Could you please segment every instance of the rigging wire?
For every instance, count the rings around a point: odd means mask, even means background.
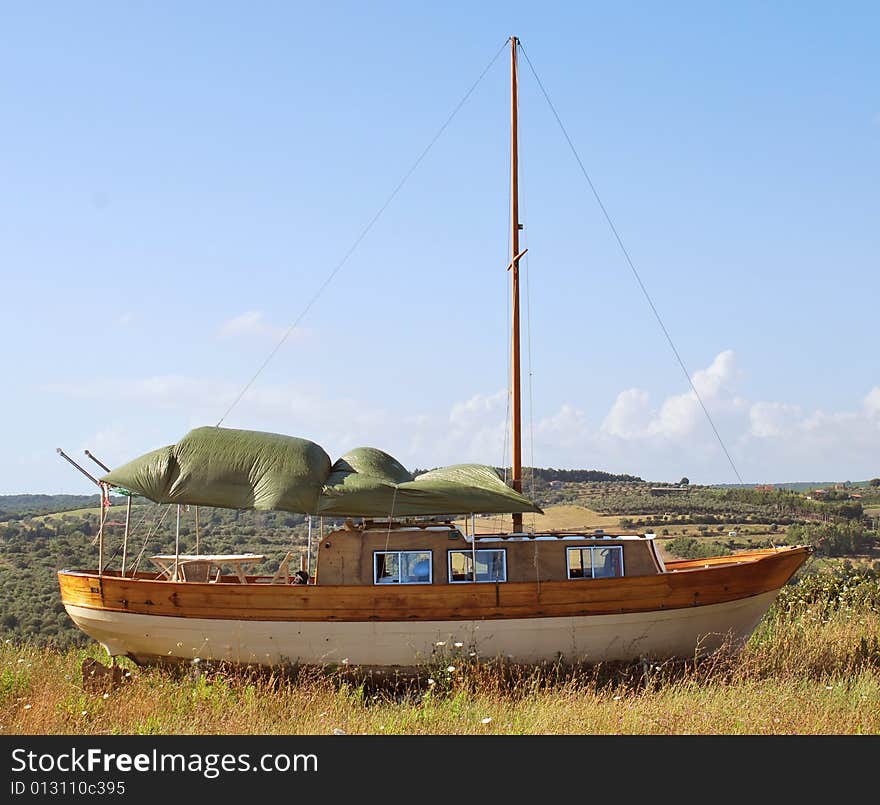
[[[396,499],[400,485],[395,483],[393,491],[391,506],[389,513],[388,524],[388,530],[386,536],[386,543],[385,548],[387,552],[389,547],[394,515],[394,511],[396,506]]]
[[[142,525],[147,515],[149,507],[145,507],[140,519],[134,527],[130,527],[130,537]],[[110,565],[114,558],[119,555],[119,553],[122,547],[122,542],[116,548],[112,556],[105,562],[103,570],[106,570]]]
[[[525,296],[527,363],[529,417],[529,472],[529,496],[534,501],[535,494],[534,416],[533,389],[532,337],[530,299],[530,271],[528,241],[528,227],[523,225],[521,246],[524,255],[522,259]],[[527,152],[522,131],[519,131],[520,153],[518,160],[520,171],[520,187],[524,186],[525,170],[525,164],[520,154]],[[521,212],[520,221],[528,220],[527,205],[528,192],[521,192],[520,207]],[[537,514],[531,513],[533,530],[537,530]],[[517,117],[519,118],[520,95],[517,93]]]
[[[164,512],[161,516],[148,530],[141,549],[132,568],[132,577],[134,577],[149,542],[158,532],[158,531],[171,509],[172,504],[168,504]],[[158,519],[159,512],[157,510],[156,515]]]
[[[534,435],[533,373],[532,350],[532,336],[530,306],[530,270],[528,254],[524,257],[525,267],[524,273],[525,283],[526,319],[526,333],[528,377],[529,423],[530,477],[530,498],[534,501],[535,493],[535,470]],[[528,238],[526,229],[524,227],[523,238],[523,244],[527,251],[528,245]],[[533,528],[537,525],[536,514],[532,512]]]
[[[507,286],[506,275],[504,279],[505,317],[505,349],[507,353],[506,370],[506,404],[504,434],[502,446],[502,453],[500,466],[503,470],[503,479],[505,483],[509,483],[512,468],[508,463],[508,448],[512,449],[511,431],[512,427],[512,320],[511,307],[512,303],[511,294]],[[512,250],[512,176],[510,170],[507,171],[508,183],[507,205],[508,215],[506,233],[506,244],[505,255],[510,255]],[[496,519],[498,524],[496,528],[499,532],[504,530],[504,513],[499,513]],[[508,139],[507,156],[507,165],[511,163],[511,144]]]
[[[541,91],[568,144],[597,203],[616,240],[619,247],[671,348],[674,355],[706,417],[727,459],[740,483],[744,482],[716,426],[683,361],[665,325],[622,240],[583,163],[546,90],[521,43],[520,48]]]
[[[503,468],[505,484],[509,480],[507,459],[508,455],[508,440],[510,439],[511,423],[512,373],[512,333],[511,294],[507,287],[507,281],[505,276],[505,291],[503,295],[506,301],[505,324],[505,349],[507,353],[506,374],[507,389],[506,400],[505,425],[501,462],[500,466]],[[506,255],[510,255],[512,250],[512,175],[508,170],[508,196],[507,200],[508,216],[506,231]],[[511,160],[510,153],[511,147],[508,141],[508,165]]]
[[[419,166],[437,141],[442,135],[460,110],[505,49],[509,40],[505,41],[497,52],[455,107],[415,161],[411,165],[378,210],[369,221],[354,241],[348,250],[328,275],[294,321],[287,329],[251,378],[245,385],[218,421],[216,427],[219,427],[240,401],[321,295],[352,255],[396,197],[407,181]]]

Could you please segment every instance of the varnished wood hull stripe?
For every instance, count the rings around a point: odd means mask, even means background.
[[[711,565],[677,572],[610,579],[467,585],[445,585],[355,586],[179,583],[150,579],[129,579],[110,574],[99,577],[89,572],[61,571],[58,575],[64,605],[135,614],[234,621],[261,621],[329,623],[347,621],[427,622],[588,616],[642,612],[722,604],[780,589],[801,565],[807,554],[802,550],[766,551],[758,560],[739,564]]]

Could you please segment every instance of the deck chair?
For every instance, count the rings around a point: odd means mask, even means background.
[[[209,579],[210,562],[202,560],[193,560],[180,563],[180,569],[182,577],[184,581],[199,582],[207,582]]]

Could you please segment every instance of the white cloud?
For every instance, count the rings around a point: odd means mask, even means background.
[[[646,391],[636,388],[631,388],[619,393],[612,406],[601,425],[601,431],[609,435],[625,439],[630,438],[639,438],[648,432],[652,415],[650,404],[650,395]]]
[[[749,435],[761,438],[775,438],[791,435],[798,422],[804,418],[800,406],[774,402],[758,402],[751,405],[749,409],[750,426]]]
[[[741,374],[736,367],[735,353],[730,349],[719,353],[708,368],[694,372],[693,383],[703,399],[711,399],[719,396],[728,386],[731,382],[739,378]]]
[[[880,387],[874,387],[865,398],[863,402],[864,409],[868,417],[880,419]]]
[[[315,440],[334,458],[357,446],[371,445],[387,451],[411,469],[472,461],[497,465],[510,463],[510,435],[506,390],[481,393],[434,410],[401,412],[377,395],[373,406],[356,389],[344,392],[295,383],[256,386],[247,392],[223,426],[276,431]],[[829,412],[782,401],[745,399],[736,389],[740,376],[733,351],[724,351],[693,377],[695,384],[745,482],[761,482],[874,477],[880,468],[880,386],[873,387],[847,410]],[[531,437],[534,433],[534,463],[540,466],[600,469],[658,480],[685,476],[703,484],[737,480],[691,389],[655,402],[646,389],[632,388],[619,392],[605,415],[595,421],[570,400],[532,424],[523,421],[523,461],[532,464]],[[90,448],[119,454],[123,443],[142,451],[178,440],[188,427],[213,424],[241,389],[223,381],[179,375],[165,375],[114,382],[55,385],[47,390],[64,396],[100,400],[106,410],[124,412],[129,421],[150,422],[150,432],[129,440],[128,430],[109,417],[106,429],[92,437]],[[158,436],[154,445],[139,445],[148,437]]]
[[[220,335],[224,337],[263,337],[278,340],[287,332],[287,328],[271,324],[266,320],[262,311],[258,310],[249,310],[223,322],[220,328]]]
[[[301,383],[261,385],[248,390],[223,422],[223,426],[280,432],[316,441],[335,457],[354,447],[371,444],[386,450],[384,438],[393,433],[395,442],[400,442],[399,421],[385,410],[368,406],[357,396],[332,395],[315,385],[305,389]],[[48,392],[81,399],[99,399],[109,413],[107,429],[91,437],[97,445],[99,436],[105,440],[116,434],[118,442],[122,442],[123,426],[117,422],[124,415],[127,421],[151,422],[150,431],[156,433],[153,424],[159,418],[178,430],[160,435],[153,448],[175,442],[190,428],[216,424],[226,408],[235,400],[240,388],[227,382],[176,374],[121,381],[97,381],[78,384],[55,384],[45,387]],[[124,439],[125,443],[134,444],[138,439]],[[142,452],[152,447],[137,447]],[[114,410],[118,412],[116,420],[112,419]]]
[[[706,421],[699,399],[692,389],[669,397],[661,403],[658,409],[652,409],[649,394],[645,390],[634,388],[620,392],[600,428],[603,433],[623,439],[643,440],[648,439],[679,439],[690,435]],[[741,400],[729,391],[730,384],[739,377],[733,351],[728,350],[719,354],[708,368],[697,371],[693,376],[693,384],[707,408],[730,409],[741,407]]]
[[[876,475],[880,452],[880,387],[874,387],[848,411],[807,410],[790,402],[746,399],[736,388],[741,376],[732,350],[720,353],[707,368],[694,373],[694,383],[744,481],[770,481],[860,478]],[[631,388],[619,393],[597,428],[592,427],[584,414],[568,403],[539,423],[538,431],[544,456],[539,465],[595,468],[635,474],[650,479],[670,479],[684,474],[704,482],[735,482],[737,478],[692,389],[656,402],[645,389]]]
[[[455,428],[467,428],[485,424],[486,419],[496,417],[499,412],[503,413],[508,394],[502,390],[488,395],[476,394],[466,401],[454,403],[449,414],[449,422]]]
[[[566,439],[574,437],[586,437],[590,432],[589,424],[584,413],[570,404],[566,403],[562,405],[559,411],[552,416],[541,419],[537,425],[537,431],[540,436],[554,437],[558,439]]]

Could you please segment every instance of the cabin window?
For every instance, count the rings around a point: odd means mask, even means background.
[[[503,582],[507,581],[506,556],[506,549],[481,549],[474,552],[464,550],[448,550],[448,559],[449,579],[450,583],[477,582]],[[476,557],[476,578],[474,578],[474,553]]]
[[[567,557],[568,579],[620,577],[624,575],[623,566],[623,550],[621,546],[596,546],[594,547],[573,547],[567,549]]]
[[[432,584],[432,556],[430,551],[376,551],[374,555],[374,584]]]

